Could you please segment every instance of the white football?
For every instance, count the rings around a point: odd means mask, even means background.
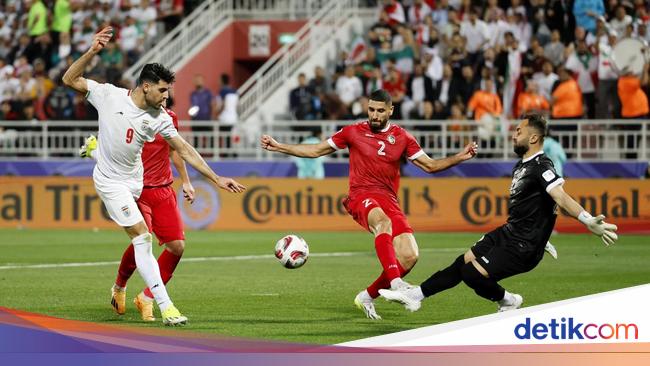
[[[298,268],[305,264],[309,256],[309,247],[304,239],[295,235],[287,235],[282,238],[276,243],[275,250],[275,256],[284,267],[291,269]]]

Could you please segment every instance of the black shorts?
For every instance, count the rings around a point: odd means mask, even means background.
[[[540,262],[543,257],[543,251],[540,257],[539,249],[532,245],[512,237],[507,230],[503,226],[484,235],[471,249],[475,256],[477,261],[488,273],[491,278],[497,281],[522,273],[530,271]]]

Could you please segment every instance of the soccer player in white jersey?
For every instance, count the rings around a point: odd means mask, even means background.
[[[144,66],[134,90],[128,90],[109,84],[104,84],[82,77],[83,72],[93,57],[99,53],[111,39],[113,32],[112,27],[106,27],[94,36],[90,49],[71,65],[63,77],[63,83],[75,90],[85,94],[90,103],[99,111],[99,153],[93,176],[95,187],[111,218],[126,231],[132,241],[138,271],[151,291],[160,309],[165,326],[185,324],[187,320],[172,303],[161,277],[158,265],[152,253],[152,238],[136,202],[143,188],[143,169],[141,154],[144,143],[153,141],[157,132],[162,135],[179,156],[217,186],[232,193],[240,193],[246,190],[244,186],[232,179],[218,176],[195,150],[181,137],[173,126],[172,119],[164,110],[169,94],[170,85],[174,80],[174,74],[159,64],[148,64]]]

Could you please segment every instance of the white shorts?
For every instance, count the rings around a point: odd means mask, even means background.
[[[145,220],[144,219],[137,205],[136,200],[139,196],[142,190],[142,185],[137,182],[124,182],[108,179],[95,169],[93,179],[96,191],[103,202],[111,218],[120,226],[125,227],[129,227]]]

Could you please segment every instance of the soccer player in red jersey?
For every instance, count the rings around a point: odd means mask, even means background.
[[[417,166],[428,173],[433,173],[446,169],[471,158],[476,155],[478,147],[475,142],[468,144],[464,150],[453,156],[435,160],[430,158],[422,149],[413,136],[404,129],[388,122],[393,110],[391,97],[385,90],[377,90],[370,95],[368,109],[368,120],[344,127],[330,138],[315,145],[292,145],[279,143],[268,135],[261,136],[261,144],[263,149],[300,157],[316,158],[347,147],[350,155],[349,193],[344,203],[345,208],[357,223],[375,235],[375,249],[384,272],[366,289],[356,295],[354,302],[370,319],[381,319],[374,308],[374,299],[379,296],[379,289],[399,289],[411,286],[401,279],[412,269],[418,258],[418,247],[411,227],[399,206],[397,198],[400,174],[400,164],[402,157],[406,157]]]
[[[185,245],[182,220],[177,204],[176,195],[172,187],[173,177],[170,161],[170,157],[180,176],[185,199],[192,203],[194,199],[194,189],[190,181],[184,161],[174,151],[170,151],[169,145],[160,134],[156,134],[154,141],[144,144],[141,156],[144,170],[143,181],[144,186],[137,203],[148,227],[159,238],[159,245],[166,245],[158,259],[158,264],[162,280],[166,284],[171,278],[173,273],[183,254]],[[111,304],[115,312],[120,315],[126,314],[126,283],[136,269],[135,255],[133,244],[130,244],[123,254],[115,283],[111,290]],[[153,295],[147,287],[134,298],[134,303],[140,312],[144,321],[156,321],[153,312]],[[96,152],[96,141],[92,135],[80,151],[81,157],[92,157]],[[175,128],[178,129],[178,117],[172,110],[164,108],[172,119]]]

